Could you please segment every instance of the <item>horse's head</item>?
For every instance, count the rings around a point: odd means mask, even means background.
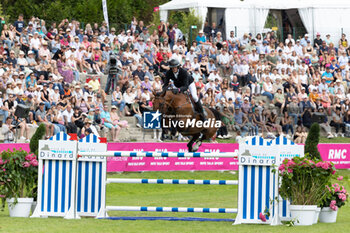
[[[176,96],[171,90],[168,90],[158,93],[153,92],[154,97],[153,100],[153,110],[158,110],[163,113],[168,113],[172,111],[173,107],[173,101]]]

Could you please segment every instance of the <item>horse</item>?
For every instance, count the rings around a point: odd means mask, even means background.
[[[188,151],[191,152],[196,152],[199,148],[203,140],[210,139],[214,137],[218,129],[221,125],[221,121],[215,118],[214,114],[211,110],[204,106],[204,110],[206,113],[206,117],[207,119],[205,123],[201,121],[200,115],[194,111],[194,107],[191,101],[189,94],[185,93],[180,93],[176,94],[173,90],[167,90],[160,93],[153,93],[154,97],[153,102],[153,109],[154,111],[158,110],[162,115],[163,121],[162,127],[172,127],[176,128],[178,132],[185,136],[191,136],[191,140],[187,143]]]

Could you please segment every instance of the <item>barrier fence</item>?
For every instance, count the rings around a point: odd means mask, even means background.
[[[274,141],[267,141],[259,137],[254,138],[240,145],[239,152],[239,180],[197,180],[175,179],[130,179],[106,178],[106,157],[191,157],[195,158],[208,157],[237,157],[236,152],[155,152],[107,151],[106,144],[94,135],[90,135],[76,143],[74,148],[69,145],[74,143],[68,135],[57,135],[49,140],[41,140],[39,146],[39,153],[38,204],[32,217],[61,216],[68,218],[78,218],[82,216],[92,216],[100,218],[108,217],[107,212],[114,211],[174,212],[228,213],[238,213],[234,224],[247,223],[263,223],[258,215],[268,209],[270,213],[265,224],[280,224],[279,217],[289,219],[289,202],[281,199],[277,204],[279,183],[278,176],[272,170],[271,166],[278,165],[283,157],[303,156],[303,147],[297,145],[284,138],[278,138]],[[138,184],[156,184],[221,185],[238,185],[238,208],[169,207],[125,206],[106,206],[106,185],[111,183]],[[65,168],[64,163],[69,163],[69,169]],[[50,164],[56,164],[55,168],[50,168]],[[61,206],[66,208],[57,208]]]

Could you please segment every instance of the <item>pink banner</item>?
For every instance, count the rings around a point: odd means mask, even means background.
[[[107,170],[108,172],[131,171],[148,171],[193,170],[238,170],[237,160],[232,158],[144,158],[108,157]],[[318,146],[321,156],[324,161],[332,161],[337,169],[350,169],[350,144],[319,144]],[[123,151],[180,151],[182,152],[187,151],[186,143],[108,143],[108,150]],[[238,149],[238,144],[212,143],[205,143],[200,147],[199,152],[209,152],[213,151],[226,152],[232,152]],[[19,143],[15,144],[0,144],[0,152],[5,150],[14,148],[29,151],[29,144],[25,143]]]
[[[22,149],[28,152],[30,151],[29,143],[12,143],[6,144],[8,143],[4,144],[6,143],[0,143],[0,152],[2,152],[2,151],[10,149],[10,150],[14,149],[18,149],[16,150]]]
[[[129,157],[108,157],[107,172],[128,171],[181,171],[204,170],[238,170],[238,160],[231,158],[169,158]],[[108,151],[167,151],[186,152],[187,150],[186,143],[108,143]],[[215,143],[203,143],[198,151],[199,152],[233,152],[238,149],[238,144]]]
[[[350,167],[350,144],[318,144],[318,149],[321,155],[323,161],[330,161],[334,163],[336,168],[339,169],[349,169]]]

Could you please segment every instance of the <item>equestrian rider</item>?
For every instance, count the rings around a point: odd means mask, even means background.
[[[170,63],[169,64],[170,70],[167,71],[165,75],[163,87],[163,91],[165,91],[165,88],[169,85],[169,81],[172,80],[174,85],[178,90],[180,92],[184,92],[188,90],[189,89],[191,95],[195,103],[195,110],[200,114],[202,121],[206,121],[204,110],[202,105],[201,102],[198,97],[196,88],[193,77],[184,69],[180,67],[180,63],[177,59],[173,59],[168,62]]]

